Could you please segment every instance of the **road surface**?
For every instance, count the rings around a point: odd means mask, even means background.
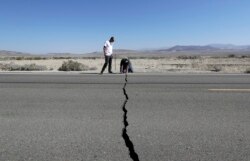
[[[130,74],[127,78],[127,83],[124,89],[125,81],[125,75],[116,74],[112,75],[82,74],[52,74],[21,74],[0,74],[0,160],[21,161],[31,160],[44,161],[126,161],[133,160],[128,152],[132,149],[128,143],[132,144],[134,152],[140,161],[250,161],[250,75],[233,75],[205,74],[201,75],[183,74]],[[123,109],[127,110],[126,115]]]

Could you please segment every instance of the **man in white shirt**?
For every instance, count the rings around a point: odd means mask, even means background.
[[[112,55],[113,53],[113,49],[114,37],[111,37],[110,40],[107,40],[104,45],[103,50],[105,58],[105,62],[102,69],[100,74],[103,74],[104,71],[108,64],[109,64],[108,68],[108,72],[110,73],[114,73],[112,71],[112,60],[113,56]]]

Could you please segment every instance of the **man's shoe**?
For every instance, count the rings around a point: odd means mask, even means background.
[[[111,71],[108,72],[111,74],[113,74],[113,72]]]

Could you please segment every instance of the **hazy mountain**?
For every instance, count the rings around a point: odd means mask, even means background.
[[[220,49],[210,46],[206,45],[208,46],[192,46],[194,45],[186,46],[182,46],[176,45],[178,46],[170,47],[172,48],[157,50],[160,52],[164,51],[165,53],[165,51],[170,52],[175,52],[190,51],[215,51]]]
[[[250,49],[250,45],[240,45],[226,44],[212,44],[208,45],[210,46],[221,49],[225,49],[238,50],[243,50]]]
[[[163,56],[166,55],[211,55],[234,54],[250,54],[250,45],[239,46],[231,44],[211,44],[209,45],[200,46],[194,45],[185,46],[177,45],[172,47],[155,49],[139,50],[119,49],[115,49],[114,52],[115,54],[121,56],[119,57],[126,56],[131,56],[135,55],[140,56],[152,55],[150,56],[159,55]],[[2,50],[0,50],[0,56],[31,56],[52,57],[100,57],[104,56],[102,51],[98,51],[89,53],[78,54],[68,53],[51,53],[39,55],[37,54],[33,54],[21,52]]]
[[[129,53],[127,52],[132,53],[130,52],[134,53],[132,52],[138,52],[136,50],[132,50],[124,49],[114,49],[114,52],[121,53],[126,53],[124,52]]]
[[[32,54],[22,52],[10,51],[4,50],[0,50],[0,56],[28,56]]]

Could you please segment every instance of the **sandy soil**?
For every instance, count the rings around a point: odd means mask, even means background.
[[[181,72],[190,73],[217,72],[215,71],[226,73],[243,73],[247,70],[250,70],[250,58],[241,58],[215,57],[203,56],[196,59],[182,59],[172,56],[173,57],[159,58],[151,58],[135,59],[131,59],[132,64],[135,72]],[[57,71],[64,61],[68,61],[68,59],[48,59],[46,60],[0,60],[0,64],[7,64],[12,63],[20,65],[29,64],[45,65],[49,69],[54,69],[51,71]],[[90,67],[95,67],[98,69],[90,72],[100,72],[105,59],[97,58],[95,59],[77,59],[73,60],[84,64]],[[119,72],[120,59],[116,59],[116,64],[113,59],[113,72]]]

